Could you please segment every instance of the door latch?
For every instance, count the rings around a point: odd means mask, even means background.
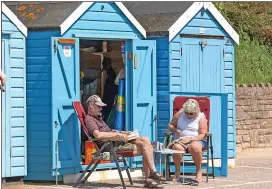
[[[200,44],[203,49],[207,44],[207,41],[200,41]]]
[[[134,54],[134,69],[137,69],[138,67],[137,60],[137,56],[138,55]]]

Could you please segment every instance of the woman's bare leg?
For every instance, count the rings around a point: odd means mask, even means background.
[[[180,166],[182,158],[182,154],[173,154],[173,158],[175,166],[175,179],[178,179],[180,176]],[[172,148],[174,150],[184,151],[184,147],[182,145],[178,144],[174,144]]]
[[[188,149],[191,154],[193,159],[196,166],[196,179],[200,181],[202,181],[202,172],[201,168],[202,158],[202,148],[203,148],[201,143],[197,141],[192,142],[189,146]]]

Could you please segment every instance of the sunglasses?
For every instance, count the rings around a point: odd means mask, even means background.
[[[188,112],[184,112],[188,115],[194,116],[193,115],[195,114],[191,112],[190,113]]]

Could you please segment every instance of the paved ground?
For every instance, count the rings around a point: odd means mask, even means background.
[[[215,179],[210,179],[208,183],[202,183],[197,187],[190,186],[186,185],[182,185],[181,183],[176,184],[171,182],[164,184],[164,189],[171,189],[175,188],[182,189],[188,188],[203,189],[272,189],[272,150],[270,149],[266,151],[245,152],[239,153],[237,156],[236,168],[232,169],[229,169],[229,177],[218,177]],[[13,189],[24,189],[45,188],[49,189],[58,188],[71,188],[71,186],[65,185],[54,186],[54,183],[46,183],[40,184],[30,183],[26,183],[23,185],[19,185],[7,184],[2,188]],[[122,189],[120,181],[116,180],[110,180],[110,181],[85,184],[82,188],[95,189],[110,189],[108,188]],[[134,185],[130,187],[128,181],[127,183],[128,189],[143,188],[143,184],[141,179],[134,179]]]

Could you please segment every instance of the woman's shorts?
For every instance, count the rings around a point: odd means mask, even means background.
[[[180,139],[177,139],[173,141],[167,146],[172,149],[173,145],[175,144],[179,144],[186,150],[184,151],[188,151],[188,148],[191,143],[192,142],[187,143],[183,143],[178,140]],[[198,142],[202,145],[202,149],[207,149],[208,146],[206,141],[202,140],[197,140],[199,141],[194,140],[197,142]]]

